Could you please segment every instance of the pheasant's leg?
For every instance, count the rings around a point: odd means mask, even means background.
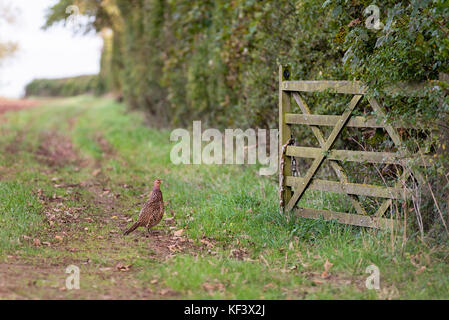
[[[149,236],[151,236],[151,231],[149,226],[147,229]]]

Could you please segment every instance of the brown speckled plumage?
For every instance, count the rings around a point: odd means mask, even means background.
[[[161,220],[163,216],[164,212],[164,205],[162,193],[160,189],[161,180],[157,179],[154,183],[153,189],[149,199],[145,203],[142,208],[139,215],[138,221],[130,228],[124,232],[124,235],[127,235],[132,232],[140,226],[148,228],[147,229],[149,233],[150,228],[158,224]]]

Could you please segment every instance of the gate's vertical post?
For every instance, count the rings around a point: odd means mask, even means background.
[[[282,146],[287,143],[291,136],[291,131],[289,126],[285,122],[285,113],[291,112],[291,106],[290,93],[283,90],[283,81],[285,78],[284,73],[287,69],[286,76],[289,77],[290,71],[286,68],[281,65],[279,67],[279,158],[279,164],[281,163],[282,155]],[[282,176],[286,177],[290,175],[291,171],[291,164],[290,157],[285,156],[284,172],[279,172],[280,178],[280,182],[283,183],[282,188],[284,191],[282,195],[281,194],[284,205],[288,203],[292,196],[292,192],[291,188],[285,185],[285,179],[282,180]]]

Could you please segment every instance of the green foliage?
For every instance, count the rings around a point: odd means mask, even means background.
[[[35,232],[41,226],[42,218],[41,214],[42,207],[37,198],[32,193],[31,188],[22,184],[14,182],[0,182],[0,254],[8,251],[14,248],[19,247],[24,239],[23,237]]]
[[[112,87],[123,92],[125,99],[131,107],[146,109],[154,123],[166,126],[189,126],[192,120],[199,119],[213,126],[250,126],[273,127],[277,121],[277,65],[290,64],[293,79],[357,79],[369,84],[373,92],[379,94],[386,85],[395,81],[437,79],[439,73],[449,71],[449,30],[446,25],[449,14],[448,0],[403,1],[331,0],[323,2],[311,0],[290,0],[268,1],[240,0],[231,2],[224,0],[211,1],[197,0],[136,0],[86,1],[62,0],[49,10],[46,28],[68,16],[61,10],[71,3],[80,6],[80,11],[94,22],[86,26],[87,30],[101,31],[106,27],[114,29],[113,44],[107,43],[108,56],[102,60],[102,74],[107,80],[103,89],[108,90]],[[426,101],[397,108],[397,114],[409,116],[419,110],[418,116],[429,119],[441,110],[441,103],[434,108],[426,108],[433,103]],[[377,4],[380,9],[380,19],[385,27],[377,31],[366,28],[364,10],[371,4]],[[433,96],[447,94],[447,90],[440,92],[432,92]],[[449,109],[446,98],[443,110]]]
[[[332,22],[335,26],[343,26],[345,56],[343,60],[349,75],[369,85],[373,95],[382,96],[382,89],[399,81],[415,81],[438,80],[439,74],[449,72],[449,29],[446,25],[449,14],[449,0],[404,1],[390,0],[377,3],[380,9],[380,20],[384,26],[380,30],[368,29],[364,23],[363,9],[369,5],[371,1],[353,1],[350,7],[346,1],[340,0],[326,1],[326,9],[341,12],[337,19]],[[442,85],[426,93],[427,99],[421,99],[416,101],[406,100],[395,100],[395,107],[390,110],[393,116],[400,115],[403,119],[418,123],[422,121],[428,122],[434,120],[442,111],[447,117],[449,100],[447,86]]]
[[[63,96],[72,96],[90,93],[92,94],[97,93],[102,93],[101,87],[99,85],[99,80],[97,75],[89,75],[87,76],[82,76],[70,78],[56,79],[38,79],[34,80],[26,86],[26,96],[58,97]]]

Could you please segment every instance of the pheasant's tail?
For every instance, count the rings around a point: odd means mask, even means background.
[[[136,222],[135,224],[130,227],[132,228],[130,228],[126,231],[124,232],[124,236],[128,235],[129,234],[139,227],[139,222]]]

